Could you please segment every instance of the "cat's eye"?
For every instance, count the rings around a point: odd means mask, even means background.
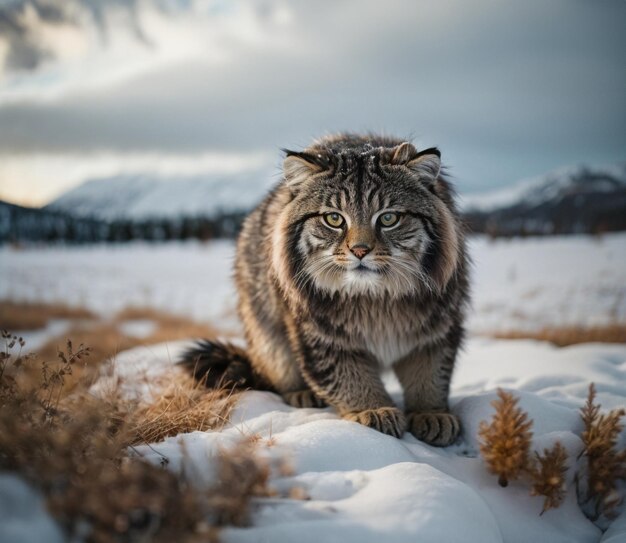
[[[386,228],[392,227],[397,224],[400,218],[399,214],[391,212],[387,212],[379,216],[378,220],[381,225]]]
[[[327,213],[323,216],[326,223],[330,226],[334,228],[340,228],[344,223],[344,218],[340,214],[335,212],[330,212],[332,213]]]

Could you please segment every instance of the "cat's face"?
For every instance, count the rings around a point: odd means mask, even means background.
[[[365,152],[319,152],[312,156],[305,153],[293,154],[285,160],[286,183],[290,184],[295,196],[290,214],[291,251],[296,252],[295,283],[300,286],[311,283],[323,291],[357,294],[403,296],[424,288],[435,289],[450,277],[441,277],[441,271],[436,265],[446,248],[442,247],[442,238],[453,243],[449,229],[455,227],[451,213],[436,193],[439,171],[439,152],[433,149],[419,154],[411,144],[404,144],[395,148],[372,149]]]

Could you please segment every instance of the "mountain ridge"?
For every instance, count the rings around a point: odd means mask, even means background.
[[[96,218],[109,221],[118,220],[133,220],[170,219],[189,217],[215,217],[225,213],[243,212],[252,208],[270,188],[274,179],[269,173],[256,171],[234,174],[182,176],[166,177],[147,174],[122,174],[114,176],[89,180],[63,194],[43,208],[49,210],[70,212],[77,216]]]
[[[90,180],[67,192],[41,209],[21,208],[5,204],[0,207],[0,240],[11,240],[122,241],[134,239],[161,240],[225,237],[234,237],[246,214],[260,201],[278,178],[265,171],[249,171],[245,173],[165,177],[148,174],[125,174]],[[460,195],[462,218],[472,233],[485,234],[495,237],[510,236],[591,233],[626,230],[626,162],[600,167],[578,166],[557,169],[532,179],[519,182],[507,188],[479,195]]]
[[[589,181],[592,181],[594,190],[610,192],[618,185],[626,186],[626,161],[613,164],[598,166],[590,166],[581,164],[572,166],[566,166],[552,170],[544,174],[524,179],[515,183],[509,187],[492,190],[482,193],[470,193],[461,197],[463,211],[491,211],[508,207],[518,204],[536,205],[555,197],[569,188],[590,189]]]
[[[557,169],[540,176],[519,182],[510,187],[482,195],[462,197],[462,209],[466,221],[474,232],[484,233],[494,236],[543,235],[578,233],[599,233],[610,231],[626,230],[626,162],[604,166],[595,167],[585,166],[576,166]]]

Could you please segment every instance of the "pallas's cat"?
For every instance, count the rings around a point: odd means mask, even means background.
[[[440,152],[434,148],[418,151],[413,144],[399,139],[369,135],[343,134],[322,138],[301,152],[286,151],[282,180],[246,219],[238,240],[235,270],[239,312],[247,341],[246,349],[218,341],[203,341],[185,354],[184,364],[209,386],[249,387],[276,391],[291,405],[302,407],[331,405],[343,417],[399,438],[406,430],[427,443],[443,446],[453,443],[460,431],[459,419],[449,411],[448,399],[450,379],[463,335],[464,314],[468,299],[468,267],[463,232],[450,186],[440,172]],[[404,391],[404,411],[395,406],[379,376],[386,368],[394,371]]]

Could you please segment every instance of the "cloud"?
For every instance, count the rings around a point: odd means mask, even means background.
[[[53,99],[71,93],[118,85],[134,77],[197,58],[211,65],[223,65],[231,61],[239,47],[270,47],[277,44],[280,28],[289,21],[289,11],[280,1],[268,4],[245,0],[180,2],[164,0],[29,0],[11,3],[0,14],[0,74],[9,82],[0,91],[0,102]]]
[[[626,72],[626,36],[622,31],[626,5],[618,1],[601,4],[567,0],[503,3],[492,0],[423,2],[346,0],[329,2],[283,1],[180,2],[172,0],[109,3],[72,0],[77,27],[65,21],[58,28],[80,28],[84,47],[70,47],[64,54],[59,37],[44,42],[42,30],[31,32],[49,55],[30,67],[4,68],[4,81],[0,88],[0,152],[15,156],[63,156],[99,153],[196,155],[208,152],[277,155],[281,146],[305,146],[312,137],[336,130],[379,130],[412,136],[425,145],[439,144],[463,187],[477,189],[502,184],[571,162],[602,162],[623,159],[626,146]]]

